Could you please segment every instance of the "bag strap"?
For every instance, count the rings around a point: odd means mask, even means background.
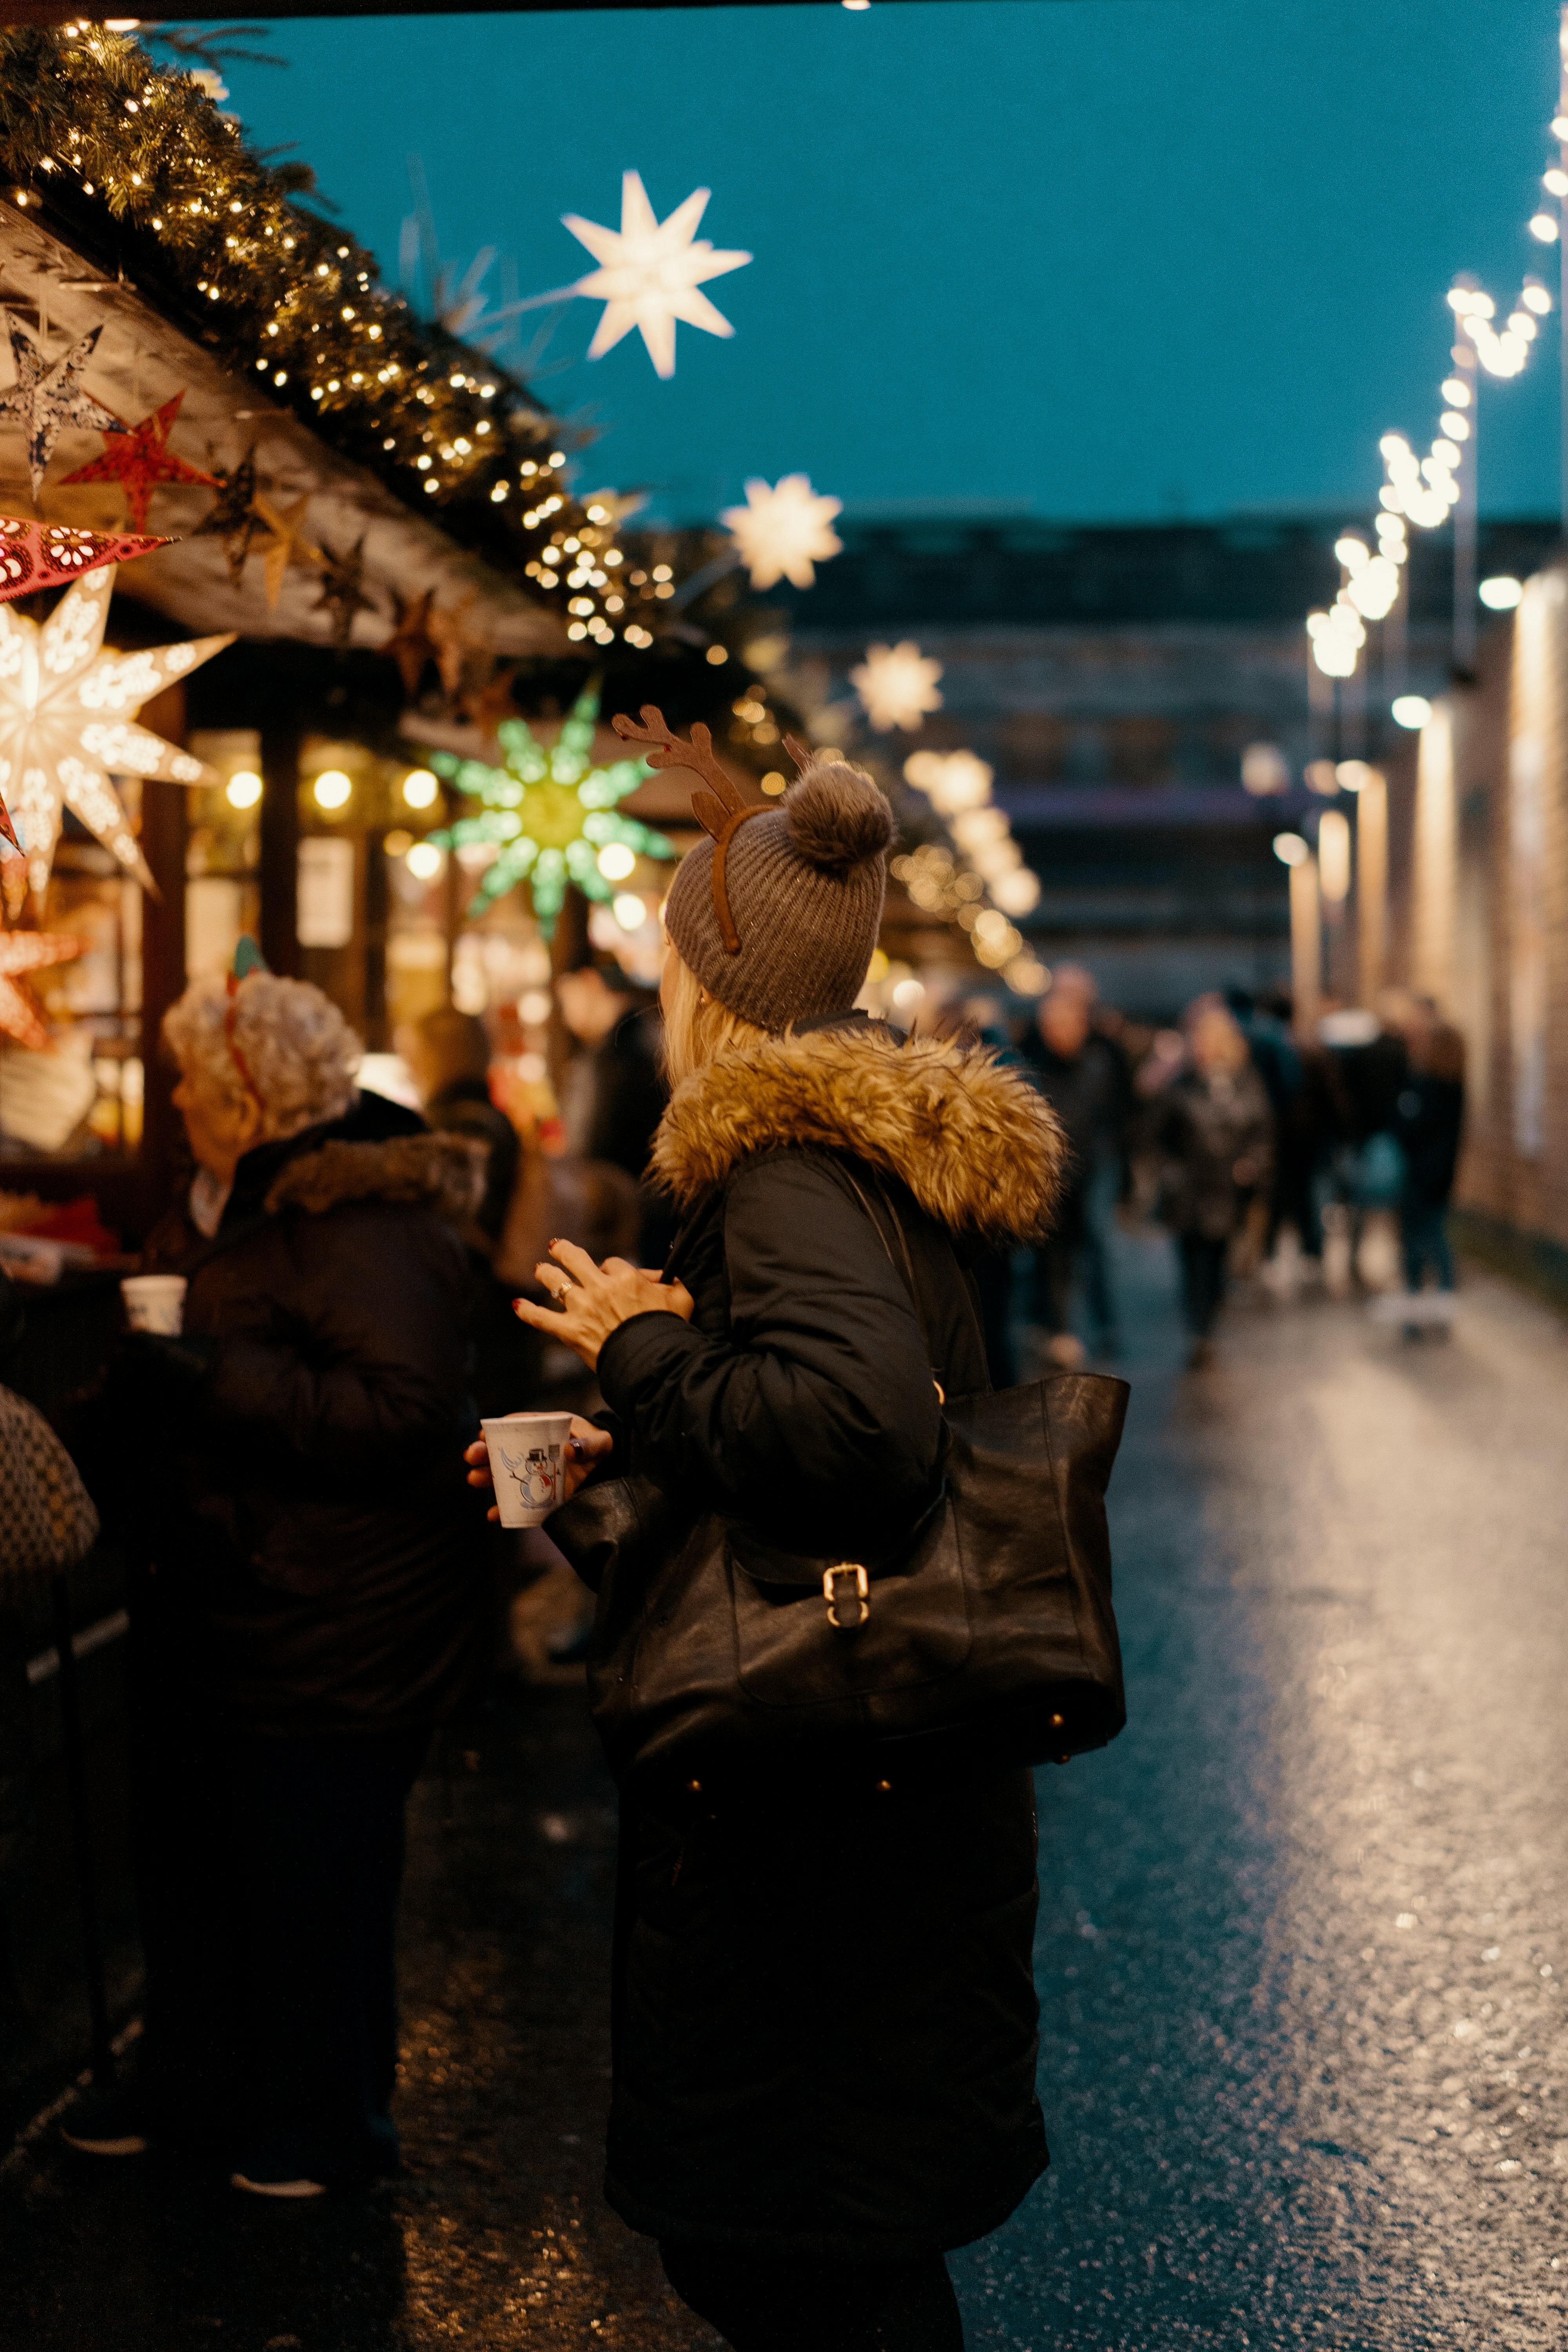
[[[879,1179],[876,1180],[876,1192],[891,1221],[899,1239],[903,1263],[901,1267],[896,1260],[882,1224],[865,1192],[848,1170],[841,1166],[838,1172],[855,1195],[882,1244],[891,1268],[906,1286],[923,1340],[933,1381],[941,1403],[946,1404],[946,1391],[933,1362],[931,1329],[910,1250],[908,1237],[895,1202],[890,1199]]]

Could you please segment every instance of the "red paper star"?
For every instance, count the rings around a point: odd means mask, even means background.
[[[23,979],[13,977],[44,966],[73,960],[84,951],[84,941],[72,936],[26,931],[0,932],[0,1032],[10,1035],[24,1046],[39,1051],[48,1045],[48,1033],[34,993]]]
[[[128,561],[172,541],[165,538],[96,532],[62,525],[0,515],[0,602],[60,584],[105,564]]]
[[[165,484],[191,484],[219,488],[212,475],[191,466],[167,447],[168,436],[184,397],[184,390],[125,432],[104,431],[105,453],[63,478],[65,485],[107,480],[120,481],[124,490],[132,524],[139,532],[145,525],[149,503],[154,489]]]

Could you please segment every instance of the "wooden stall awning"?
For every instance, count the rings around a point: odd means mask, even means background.
[[[0,305],[38,338],[51,360],[96,325],[104,328],[81,380],[87,391],[121,416],[137,420],[184,389],[184,401],[168,445],[195,467],[231,467],[254,446],[259,488],[280,512],[308,498],[301,520],[305,538],[341,554],[363,541],[363,592],[373,603],[355,615],[350,643],[369,647],[382,645],[395,622],[394,593],[407,602],[433,589],[443,605],[467,604],[466,635],[506,658],[563,652],[567,642],[559,618],[401,500],[369,471],[336,451],[289,412],[268,403],[256,378],[231,372],[218,354],[170,321],[130,284],[103,275],[16,204],[0,202]],[[332,642],[331,614],[320,606],[321,577],[303,566],[285,572],[274,607],[268,604],[263,562],[253,554],[235,589],[218,537],[191,535],[214,505],[211,488],[172,486],[155,492],[149,528],[179,536],[178,543],[138,560],[124,574],[126,592],[195,634],[226,631],[327,645]],[[59,478],[102,450],[99,433],[66,428],[38,503],[45,519],[93,529],[115,528],[122,517],[121,495],[113,484],[66,486]],[[21,433],[0,434],[0,512],[26,515],[35,510]]]

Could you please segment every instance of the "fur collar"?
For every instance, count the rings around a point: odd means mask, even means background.
[[[1056,1115],[1022,1071],[1001,1064],[992,1051],[950,1040],[900,1039],[882,1025],[864,1024],[770,1039],[752,1049],[729,1053],[686,1079],[673,1095],[656,1138],[652,1160],[656,1177],[684,1210],[723,1183],[744,1159],[787,1145],[809,1145],[842,1152],[903,1181],[920,1206],[951,1232],[990,1241],[1040,1233],[1059,1189],[1067,1146]]]
[[[320,1214],[344,1202],[376,1199],[427,1204],[458,1224],[473,1215],[484,1188],[485,1145],[450,1133],[401,1135],[378,1141],[352,1142],[337,1139],[289,1161],[268,1190],[264,1205],[270,1213],[289,1207]]]

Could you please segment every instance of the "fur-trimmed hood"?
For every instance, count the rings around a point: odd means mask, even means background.
[[[318,1214],[345,1202],[376,1199],[426,1203],[456,1224],[473,1217],[484,1188],[486,1152],[482,1142],[455,1134],[402,1135],[383,1140],[354,1142],[336,1139],[288,1162],[268,1188],[264,1205],[268,1213],[292,1208]]]
[[[812,1145],[845,1153],[903,1181],[921,1208],[952,1233],[991,1241],[1033,1236],[1043,1229],[1061,1184],[1067,1146],[1057,1116],[1023,1072],[1002,1064],[991,1050],[950,1040],[900,1039],[884,1026],[868,1023],[838,1025],[729,1052],[681,1082],[668,1104],[653,1146],[654,1175],[684,1210],[723,1183],[742,1160],[784,1145]]]

